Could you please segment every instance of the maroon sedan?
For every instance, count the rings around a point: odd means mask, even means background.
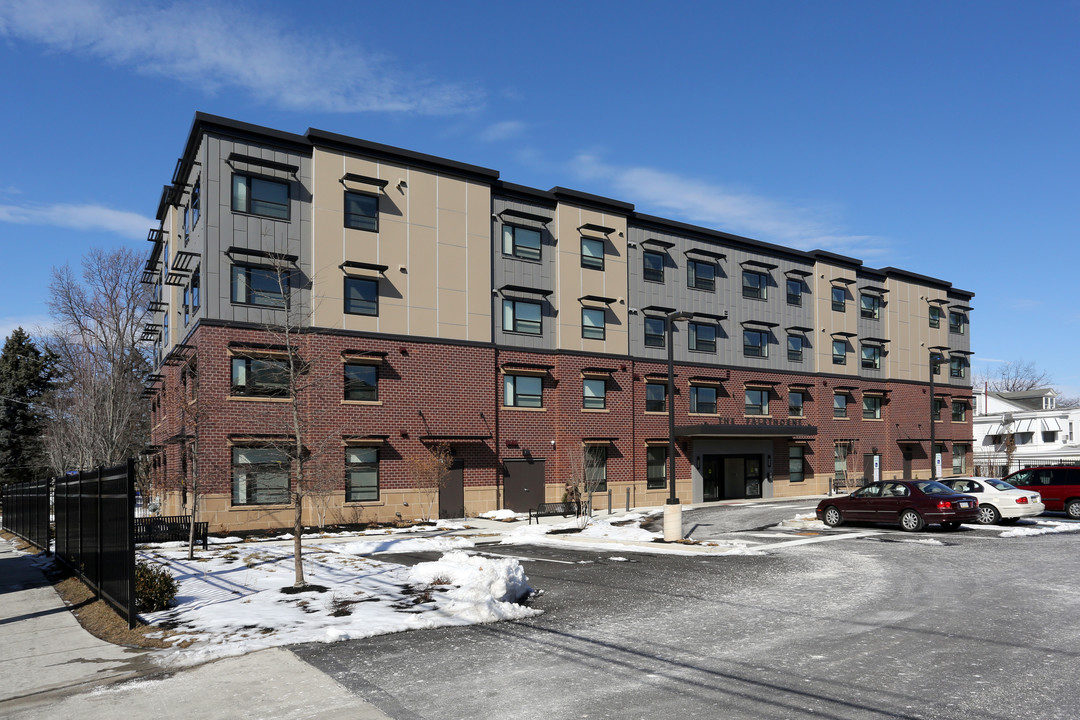
[[[847,496],[823,499],[816,509],[817,518],[833,528],[847,521],[898,524],[905,531],[918,531],[928,524],[939,524],[952,531],[965,522],[975,523],[979,517],[978,499],[971,495],[961,494],[940,482],[921,480],[896,480],[872,483]]]

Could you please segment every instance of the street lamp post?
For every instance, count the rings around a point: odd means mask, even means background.
[[[939,365],[943,360],[943,352],[948,351],[949,347],[941,346],[934,346],[929,348],[930,356],[930,377],[929,382],[930,404],[930,476],[931,480],[937,480],[937,462],[935,416],[937,407],[934,376]]]
[[[686,320],[694,316],[692,312],[671,312],[665,316],[667,351],[667,403],[669,436],[668,443],[668,481],[670,492],[664,512],[664,539],[667,543],[682,540],[682,507],[676,494],[675,473],[675,433],[673,323],[680,320]]]

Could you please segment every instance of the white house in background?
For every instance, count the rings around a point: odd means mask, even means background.
[[[1017,469],[1042,464],[1057,464],[1062,461],[1080,463],[1080,408],[1058,408],[1056,402],[1057,394],[1053,389],[1042,388],[1019,392],[990,392],[976,387],[973,391],[975,406],[973,421],[973,462],[976,475],[1001,476]],[[1010,435],[1016,445],[1010,461],[1006,461]]]

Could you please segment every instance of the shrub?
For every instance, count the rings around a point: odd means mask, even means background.
[[[139,560],[136,567],[136,607],[139,612],[153,612],[166,609],[174,604],[175,599],[178,589],[178,585],[168,569],[164,566]]]

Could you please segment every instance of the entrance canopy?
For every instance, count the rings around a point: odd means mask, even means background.
[[[777,437],[816,436],[818,431],[816,426],[769,418],[754,419],[749,418],[741,422],[727,421],[675,427],[675,437],[686,438],[756,437]]]

